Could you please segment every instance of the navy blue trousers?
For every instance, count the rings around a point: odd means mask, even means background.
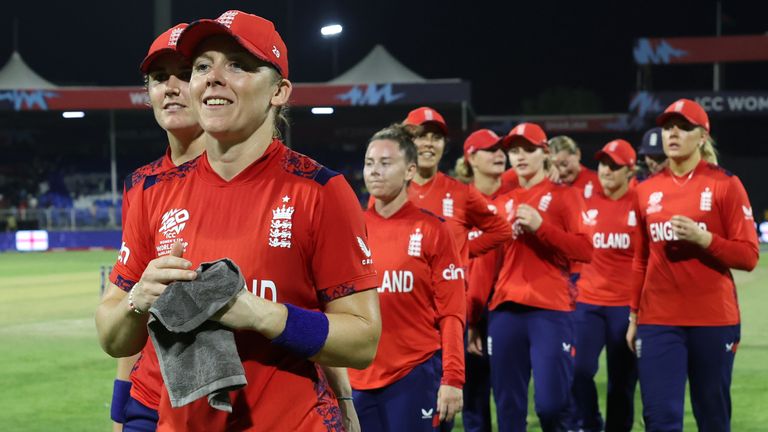
[[[651,325],[638,325],[637,348],[639,377],[643,404],[643,413],[647,432],[683,431],[684,402],[687,379],[689,383],[692,409],[700,432],[730,432],[731,407],[730,388],[735,354],[740,338],[740,325],[728,326],[692,327]]]
[[[158,419],[158,412],[142,404],[132,397],[128,399],[125,408],[125,422],[123,425],[123,432],[155,432],[157,427]]]
[[[499,432],[525,432],[528,403],[528,386],[533,373],[535,409],[544,432],[565,430],[566,412],[570,398],[574,363],[573,326],[572,313],[535,308],[506,302],[490,313],[489,320],[488,352],[490,356],[493,393],[496,402]]]
[[[632,430],[634,408],[634,396],[637,380],[636,358],[626,344],[626,334],[628,326],[629,306],[601,306],[582,303],[578,303],[574,314],[576,355],[574,372],[573,393],[575,404],[575,419],[574,429],[580,429],[586,432],[627,432]],[[605,346],[606,352],[607,374],[606,419],[604,423],[598,404],[598,392],[593,378],[598,371],[600,354]]]
[[[353,390],[353,401],[360,423],[362,432],[387,432],[426,431],[433,432],[438,430],[437,395],[442,375],[441,355],[439,351],[429,359],[416,367],[401,379],[383,388],[371,390]]]
[[[465,384],[463,388],[463,395],[464,403],[462,413],[462,418],[465,432],[491,432],[491,415],[490,408],[491,386],[490,361],[487,352],[487,332],[488,322],[486,313],[477,325],[483,340],[483,356],[479,356],[465,352],[465,367],[466,373]]]

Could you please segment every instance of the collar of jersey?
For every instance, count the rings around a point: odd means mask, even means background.
[[[229,181],[225,180],[214,171],[210,164],[206,153],[201,159],[199,171],[202,179],[206,182],[213,185],[222,187],[233,186],[249,183],[260,178],[262,173],[268,168],[275,159],[282,147],[282,143],[277,139],[273,139],[271,143],[267,148],[262,156],[248,166]]]
[[[412,209],[418,208],[409,200],[404,203],[402,207],[389,217],[385,218],[376,211],[375,206],[373,206],[368,210],[377,218],[383,220],[393,220],[403,216]]]

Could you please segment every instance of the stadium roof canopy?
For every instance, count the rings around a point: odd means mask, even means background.
[[[384,46],[377,44],[362,60],[345,72],[337,77],[329,81],[329,84],[349,84],[372,83],[423,83],[428,81],[404,65],[391,54]]]
[[[50,89],[57,88],[58,86],[44,79],[29,67],[18,52],[14,51],[9,59],[0,71],[0,89],[16,90],[25,89]]]

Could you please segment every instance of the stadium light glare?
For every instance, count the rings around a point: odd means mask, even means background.
[[[330,24],[332,25],[323,26],[320,31],[321,31],[321,35],[325,37],[335,36],[343,32],[343,27],[339,24]]]
[[[321,115],[329,115],[334,113],[334,108],[332,107],[313,107],[311,110],[312,114]]]
[[[85,113],[82,111],[66,111],[62,113],[62,117],[66,119],[83,118],[85,117]]]

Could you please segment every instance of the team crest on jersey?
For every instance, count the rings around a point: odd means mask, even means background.
[[[662,210],[661,202],[663,197],[663,192],[658,191],[652,193],[649,197],[648,202],[647,213],[650,214],[658,212]]]
[[[543,212],[546,212],[552,200],[552,194],[548,192],[546,195],[542,196],[540,200],[538,205],[538,209]]]
[[[637,221],[636,214],[634,210],[630,210],[632,211],[629,211],[628,216],[627,225],[630,226],[637,226]]]
[[[700,211],[711,211],[712,207],[712,190],[708,187],[700,194]]]
[[[584,225],[591,226],[595,226],[597,223],[596,219],[598,215],[598,209],[590,209],[585,212],[582,212],[582,216]]]
[[[451,193],[447,193],[445,197],[443,198],[442,203],[442,210],[443,216],[448,217],[454,217],[454,201],[451,197]]]
[[[177,237],[185,227],[187,222],[190,218],[189,212],[185,209],[172,209],[163,214],[161,221],[161,226],[158,232],[163,234],[166,239],[173,239]]]
[[[282,199],[282,206],[279,206],[272,210],[273,216],[270,224],[268,245],[275,248],[290,248],[292,235],[292,217],[295,211],[293,205],[289,206],[290,197],[286,195]]]
[[[410,235],[409,239],[408,248],[407,252],[409,256],[420,257],[421,253],[423,234],[420,229],[421,228],[416,228],[415,232]]]
[[[584,191],[584,198],[589,198],[592,196],[594,187],[592,181],[589,181],[586,185]]]

